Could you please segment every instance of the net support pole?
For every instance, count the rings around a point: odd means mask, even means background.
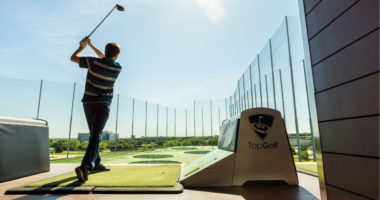
[[[166,144],[167,146],[168,136],[168,107],[166,107],[166,126],[165,130],[166,134]]]
[[[177,145],[176,134],[176,108],[174,108],[174,135],[175,145],[174,143],[175,147]]]
[[[238,108],[239,110],[237,111],[241,112],[242,110],[242,101],[241,103],[242,99],[241,101],[240,87],[240,79],[238,82]]]
[[[244,79],[242,80],[243,82],[242,86],[243,84],[243,104],[242,108],[244,108],[241,110],[245,110],[247,108],[246,95],[245,90],[246,92],[245,83],[245,77],[244,72],[242,78]]]
[[[301,153],[300,141],[299,134],[298,120],[297,111],[297,107],[295,93],[294,82],[293,67],[291,50],[290,45],[289,31],[288,24],[288,19],[286,15],[285,17],[286,27],[287,41],[289,60],[289,65],[291,80],[292,90],[294,114],[295,118],[295,126],[296,130],[297,144],[298,152],[299,162],[302,162]]]
[[[147,139],[146,141],[147,137],[147,113],[148,115],[147,110],[147,100],[145,103],[145,127],[144,131],[145,133],[144,140],[145,152],[147,149],[147,143],[146,145]]]
[[[280,81],[281,97],[282,101],[283,115],[285,126],[286,124],[286,112],[284,99],[283,90],[283,85],[282,76],[282,72],[280,68],[279,70]]]
[[[265,73],[265,82],[266,94],[266,98],[267,108],[269,108],[269,102],[268,87],[267,80],[267,76]]]
[[[212,106],[212,100],[210,100],[210,119],[211,125],[210,123],[211,136],[213,136],[213,116],[212,118],[213,114],[212,111],[213,113]]]
[[[131,128],[131,137],[132,143],[134,146],[134,137],[135,139],[134,132],[134,116],[135,104],[135,100],[133,97],[132,102],[132,113]],[[133,147],[132,148],[133,150]]]
[[[158,145],[158,134],[159,130],[158,132],[159,128],[159,104],[157,104],[156,115],[157,113],[156,120],[156,148],[160,147]]]
[[[225,98],[225,109],[226,119],[228,119],[228,109],[227,102],[227,98]]]
[[[233,109],[232,98],[232,94],[230,97],[229,106],[229,110],[230,118],[232,118],[233,114]]]
[[[271,39],[269,39],[270,55],[271,67],[272,83],[273,95],[274,107],[277,111],[276,96],[275,82],[274,75],[274,65],[273,61],[272,48],[272,44]]]
[[[117,148],[117,144],[115,143],[117,143],[118,127],[118,122],[119,106],[119,93],[117,96],[117,101],[116,116],[116,121],[115,128],[114,143],[114,152],[116,153]]]
[[[312,147],[313,155],[313,161],[316,162],[316,151],[314,137],[314,133],[312,123],[311,115],[310,110],[310,106],[309,95],[305,95],[307,96],[307,105],[309,118],[309,122],[311,138]],[[304,76],[306,92],[308,90],[308,86],[306,76],[306,69],[305,62],[303,59],[303,64]]]
[[[38,101],[37,116],[36,118],[39,119],[40,108],[41,100],[43,85],[43,80],[41,79],[40,83],[39,96]]]
[[[188,112],[187,114],[188,110],[186,108],[185,113],[185,129],[186,143],[185,145],[187,146],[189,140],[188,137]]]
[[[237,115],[238,111],[238,105],[236,95],[236,90],[234,93],[234,115]]]
[[[201,111],[202,117],[202,139],[204,136],[204,120],[203,109],[203,107]]]
[[[260,99],[260,104],[261,108],[263,106],[262,91],[261,76],[260,61],[260,57],[261,56],[257,55],[258,70],[259,76],[259,83]]]
[[[253,83],[252,78],[252,68],[251,70],[252,66],[250,65],[249,64],[249,69],[250,77],[249,75],[250,80],[250,84],[251,94],[251,107],[253,108],[254,107],[253,100],[254,100],[253,95],[253,88],[252,81]]]
[[[218,108],[218,129],[221,125],[220,118],[221,120],[220,112],[220,108]]]
[[[194,131],[193,129],[194,133],[194,138],[196,135],[196,103],[194,100]]]
[[[185,131],[186,139],[188,136],[188,115],[187,111],[188,111],[186,108],[185,113]]]
[[[71,108],[70,120],[69,125],[69,133],[68,140],[67,153],[67,157],[65,158],[69,158],[70,146],[71,133],[72,127],[73,110],[74,106],[75,94],[76,86],[76,82],[74,82],[73,91],[72,101]],[[41,81],[41,87],[42,85],[42,79]]]

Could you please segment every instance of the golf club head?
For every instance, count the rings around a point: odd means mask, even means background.
[[[124,11],[124,7],[120,6],[122,5],[116,4],[116,6],[117,10],[122,11]]]

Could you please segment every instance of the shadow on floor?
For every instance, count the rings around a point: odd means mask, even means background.
[[[20,197],[19,197],[13,200],[42,200],[40,199],[49,200],[55,200],[63,197],[67,195],[66,194],[58,195],[52,194],[48,194],[50,195],[27,195]]]
[[[237,195],[241,196],[245,199],[249,200],[253,199],[272,200],[279,200],[277,199],[286,200],[317,200],[319,199],[302,187],[300,186],[279,185],[261,184],[262,185],[256,184],[248,185],[241,187],[213,187],[191,188],[185,188],[188,190],[204,191],[211,192],[229,194]]]

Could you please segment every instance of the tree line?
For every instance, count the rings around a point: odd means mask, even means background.
[[[130,139],[132,138],[122,138],[116,140],[116,147],[117,151],[129,150],[150,148],[157,148],[179,146],[216,146],[218,143],[218,136],[208,136],[204,137],[170,137],[148,138],[143,138],[145,137]],[[50,139],[49,142],[51,148],[54,153],[60,153],[67,150],[68,143],[68,139]],[[70,139],[70,151],[85,151],[88,145],[88,141],[81,142],[76,139]],[[100,151],[114,151],[115,147],[115,141],[101,141],[100,146]]]

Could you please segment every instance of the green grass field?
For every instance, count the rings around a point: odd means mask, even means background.
[[[102,163],[107,164],[174,164],[176,163],[181,164],[186,164],[198,159],[208,153],[218,148],[215,146],[189,146],[187,147],[173,147],[154,149],[148,149],[147,151],[141,150],[134,151],[130,152],[101,152]],[[52,158],[50,162],[52,164],[58,163],[61,164],[80,164],[81,161],[84,154],[84,152],[77,151],[73,152],[71,150],[70,155],[76,156],[72,158]],[[315,163],[310,160],[305,162],[299,163],[298,161],[298,157],[294,155],[294,160],[296,163],[296,167],[299,169],[305,170],[313,173],[317,173],[317,167]],[[193,170],[204,165],[203,161],[202,164],[196,164],[201,166],[187,167],[185,171],[189,174]],[[62,152],[64,153],[56,154],[62,156],[66,155],[66,152]]]
[[[215,146],[197,146],[195,147],[180,147],[182,148],[174,147],[163,148],[152,150],[143,151],[123,152],[119,152],[115,153],[111,152],[103,152],[99,155],[101,155],[102,163],[107,164],[118,164],[141,163],[150,163],[147,161],[154,161],[154,163],[160,163],[157,161],[175,161],[175,163],[179,163],[186,164],[204,155],[208,152],[218,148]],[[81,161],[84,154],[83,152],[79,153],[75,152],[76,157],[70,158],[55,158],[51,159],[50,163],[53,164],[57,163],[64,164],[79,164]],[[169,155],[164,158],[159,158],[161,154]],[[197,153],[187,153],[190,151],[194,151]]]
[[[296,168],[299,169],[307,171],[314,173],[318,173],[317,168],[317,164],[314,162],[305,162],[301,163],[296,163]]]
[[[116,166],[110,166],[111,171],[89,174],[88,181],[84,182],[78,181],[75,172],[69,173],[54,177],[41,181],[26,185],[26,187],[47,187],[80,186],[88,186],[111,187],[169,187],[175,185],[180,174],[181,166],[177,164],[178,165],[144,165],[136,166],[132,165]]]
[[[310,158],[307,160],[303,159],[302,162],[314,162],[312,158]],[[293,156],[295,162],[299,162],[298,156],[296,155]]]

